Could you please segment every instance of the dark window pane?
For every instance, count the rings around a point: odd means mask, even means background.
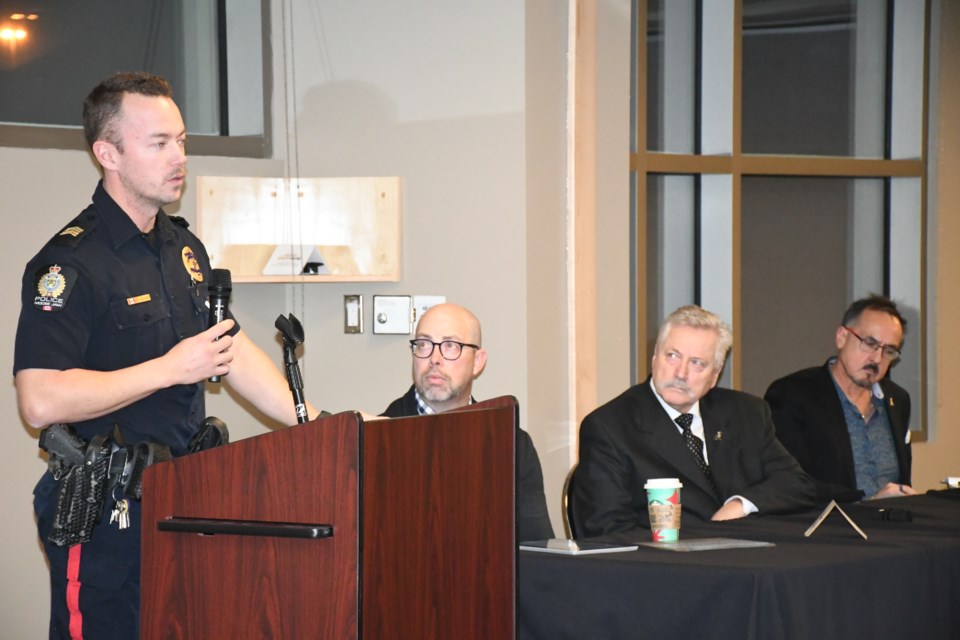
[[[886,43],[886,3],[881,0],[862,2],[839,0],[812,2],[805,0],[763,1],[745,2],[743,29],[743,152],[750,153],[883,157],[885,129]]]
[[[219,108],[221,71],[218,65],[217,0],[154,2],[119,2],[109,0],[51,1],[30,4],[37,7],[35,19],[12,20],[6,10],[0,17],[0,27],[11,26],[25,31],[23,39],[0,42],[0,124],[80,127],[82,100],[98,82],[114,72],[142,70],[164,76],[173,86],[174,94],[190,133],[213,135],[225,134],[221,125],[226,120]],[[237,11],[244,13],[237,23],[247,33],[259,34],[259,7],[254,4]],[[252,70],[245,82],[260,86],[260,69]],[[259,42],[250,42],[248,46],[259,46]]]
[[[821,364],[835,351],[833,336],[848,303],[870,292],[882,293],[884,228],[883,181],[874,179],[746,177],[742,184],[742,384],[745,391],[762,395],[771,381],[796,370]]]

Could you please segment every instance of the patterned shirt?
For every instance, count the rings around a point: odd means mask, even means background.
[[[883,392],[878,383],[874,384],[871,397],[873,412],[866,420],[856,405],[852,403],[834,381],[843,410],[853,454],[857,486],[868,498],[874,495],[888,483],[896,483],[900,482],[897,455],[888,416],[885,409]]]
[[[418,390],[414,389],[414,394],[417,404],[418,415],[431,415],[438,413],[433,408],[426,404],[419,394]],[[475,403],[475,399],[471,396],[468,403],[469,405]]]

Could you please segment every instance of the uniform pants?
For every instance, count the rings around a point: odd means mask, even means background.
[[[106,496],[100,523],[94,527],[91,542],[60,548],[47,540],[56,507],[57,483],[48,471],[41,479],[34,491],[34,505],[38,520],[38,531],[49,562],[51,586],[51,610],[49,638],[53,640],[84,638],[88,640],[134,640],[139,637],[141,504],[137,501],[129,501],[130,527],[121,531],[116,523],[108,524],[115,502],[110,495]]]

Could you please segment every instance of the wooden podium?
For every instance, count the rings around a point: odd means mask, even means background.
[[[364,422],[357,413],[344,413],[152,466],[144,474],[141,603],[141,638],[275,639],[353,638],[376,639],[514,638],[516,602],[515,467],[516,400],[504,397],[445,414]]]

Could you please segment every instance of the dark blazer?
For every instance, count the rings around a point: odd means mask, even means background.
[[[858,490],[852,449],[841,402],[829,368],[829,361],[822,366],[802,370],[775,381],[768,388],[765,398],[771,407],[778,438],[812,477],[817,488],[817,499],[823,503],[833,499],[843,502],[855,501],[863,497],[862,491]],[[911,405],[908,392],[888,379],[879,382],[885,398],[885,407],[891,429],[899,466],[899,482],[910,484],[912,455],[910,445],[906,443]]]
[[[527,432],[518,428],[516,437],[517,477],[517,507],[516,522],[518,542],[553,538],[554,533],[548,514],[544,491],[542,471],[538,456],[532,440]],[[415,389],[412,385],[406,394],[392,402],[381,415],[389,418],[415,416],[419,415],[415,394]]]
[[[775,437],[769,409],[762,399],[738,391],[714,388],[699,401],[709,462],[718,493],[713,490],[688,449],[677,427],[657,400],[647,379],[587,415],[580,428],[580,459],[576,470],[573,495],[573,514],[579,535],[613,537],[623,539],[648,539],[649,522],[644,485],[649,478],[678,477],[682,483],[681,498],[683,517],[707,522],[730,496],[739,495],[755,503],[760,514],[802,510],[814,505],[814,487],[808,476]]]

